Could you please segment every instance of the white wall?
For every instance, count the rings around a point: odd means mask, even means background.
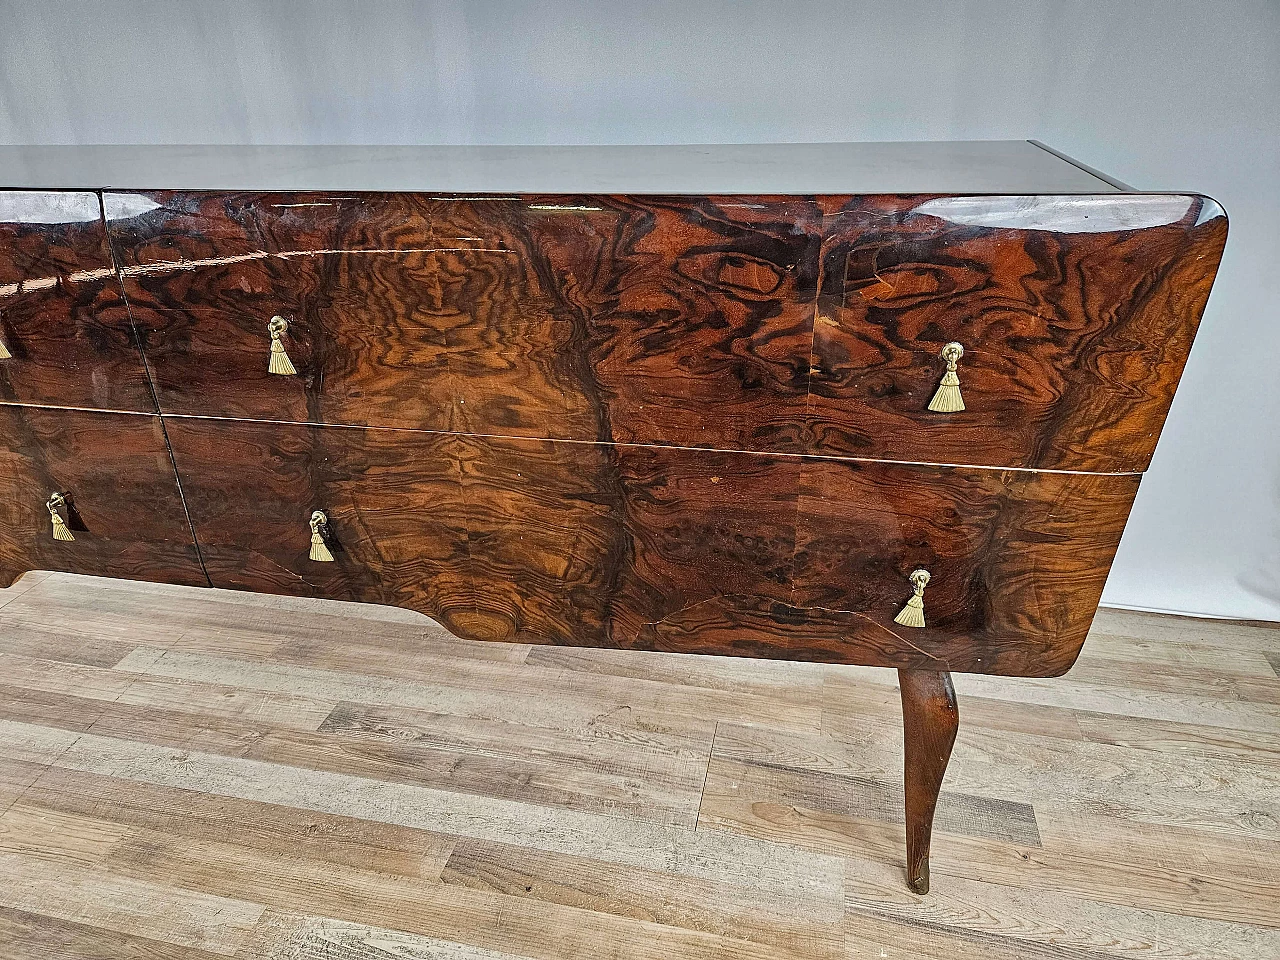
[[[713,142],[1035,138],[1140,188],[1195,190],[1215,196],[1231,214],[1231,233],[1217,288],[1105,594],[1109,603],[1280,621],[1280,238],[1280,5],[1272,0],[937,2],[515,2],[215,2],[6,2],[0,8],[0,143],[434,143]]]

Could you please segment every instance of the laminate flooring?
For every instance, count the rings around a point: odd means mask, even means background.
[[[1280,627],[1101,610],[1080,662],[1065,678],[1041,680],[956,676],[961,728],[937,812],[929,896],[913,896],[904,885],[900,708],[893,670],[464,642],[412,612],[33,572],[0,594],[0,958],[238,958],[308,960],[637,958],[914,959],[1280,958]]]

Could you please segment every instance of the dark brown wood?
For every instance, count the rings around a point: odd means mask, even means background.
[[[0,191],[0,339],[11,356],[0,360],[0,402],[144,412],[155,412],[142,361],[108,251],[96,193]]]
[[[930,888],[929,855],[935,808],[958,729],[958,709],[950,674],[944,671],[898,670],[903,713],[905,756],[904,772],[908,886],[917,894],[926,894]]]
[[[425,432],[172,418],[166,421],[193,520],[213,585],[396,604],[425,612],[467,638],[612,647],[1026,675],[1060,674],[1072,664],[1083,642],[1139,478],[846,462],[736,452],[457,436]],[[927,630],[900,627],[893,619],[911,593],[908,574],[922,564],[935,575],[926,594]],[[315,508],[329,513],[337,563],[309,562],[307,519]]]
[[[157,206],[141,216],[111,221],[112,236],[164,412],[306,422],[403,427],[558,439],[657,442],[735,449],[802,449],[820,216],[813,201],[788,198],[648,199],[595,197],[459,200],[415,196],[235,195],[213,198],[161,192],[147,196]],[[267,321],[277,312],[291,323],[285,344],[301,376],[289,378],[267,375]]]
[[[1085,197],[1114,221],[1140,225],[1092,232],[1048,214],[1033,228],[952,223],[937,214],[937,197],[807,198],[431,198],[413,195],[148,194],[153,211],[111,221],[111,234],[165,412],[289,421],[405,427],[540,438],[613,441],[931,462],[1129,472],[1146,468],[1207,296],[1227,230],[1214,203],[1199,197]],[[967,411],[940,415],[925,409],[945,369],[937,353],[951,338],[967,345],[960,372]],[[292,323],[286,343],[299,377],[268,376],[266,322],[278,312]],[[1142,225],[1153,200],[1182,214],[1171,222]]]
[[[793,604],[837,617],[880,610],[874,630],[891,630],[929,656],[891,665],[1042,676],[1063,674],[1074,663],[1087,634],[1141,479],[1137,476],[899,465],[851,461],[807,459],[802,478]],[[916,568],[928,569],[932,578],[925,593],[926,630],[897,627],[891,620],[911,593],[908,576]],[[985,657],[999,663],[988,672]]]
[[[970,219],[1014,218],[1009,198],[858,197],[841,203],[824,218],[823,279],[814,341],[809,415],[813,449],[824,453],[899,460],[1103,471],[1141,471],[1150,460],[1212,285],[1228,226],[1219,206],[1204,197],[1137,196],[1015,199],[1042,212],[1038,229],[950,222],[942,216],[951,208]],[[926,409],[946,369],[939,352],[951,340],[965,347],[959,370],[966,411],[933,414]],[[1087,203],[1096,218],[1109,215],[1139,223],[1181,211],[1181,217],[1156,225],[1089,233]]]
[[[216,587],[387,604],[426,611],[460,635],[475,609],[469,570],[465,513],[459,477],[459,439],[447,434],[259,424],[168,418],[167,429],[210,580]],[[309,561],[311,513],[318,508],[327,514],[332,563]]]
[[[206,586],[158,416],[0,406],[0,557],[0,585],[7,586],[22,572],[42,569],[198,586]],[[46,501],[56,491],[71,496],[69,523],[75,542],[55,542]]]

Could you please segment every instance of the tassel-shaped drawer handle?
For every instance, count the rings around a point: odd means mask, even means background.
[[[0,360],[12,359],[12,354],[1,337],[0,340]]]
[[[923,597],[925,589],[930,581],[931,575],[927,570],[917,569],[910,574],[909,579],[913,588],[913,594],[895,618],[895,623],[903,626],[915,628],[922,628],[926,625],[925,621]]]
[[[334,557],[326,542],[325,535],[327,531],[328,517],[323,511],[317,510],[312,513],[309,523],[311,532],[311,542],[309,559],[318,562],[334,562]]]
[[[960,412],[966,410],[960,389],[960,383],[957,370],[957,362],[964,356],[964,348],[959,342],[950,342],[942,348],[940,355],[946,364],[946,369],[939,386],[927,409],[933,412],[948,413]]]
[[[268,370],[270,374],[285,375],[296,375],[297,371],[286,351],[282,339],[288,328],[288,322],[282,317],[277,315],[272,317],[268,324],[268,330],[271,339]]]
[[[76,539],[61,515],[60,511],[65,509],[69,510],[69,495],[54,492],[49,498],[46,505],[51,517],[53,538],[57,541],[72,542]]]

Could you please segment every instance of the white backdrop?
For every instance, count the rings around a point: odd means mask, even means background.
[[[0,2],[0,143],[668,143],[952,139],[1038,139],[1141,189],[1196,190],[1217,197],[1232,218],[1227,253],[1192,357],[1107,587],[1105,603],[1224,616],[1280,620],[1280,168],[1280,4],[1272,0],[1201,0],[853,2],[389,2],[163,0],[159,2]]]

